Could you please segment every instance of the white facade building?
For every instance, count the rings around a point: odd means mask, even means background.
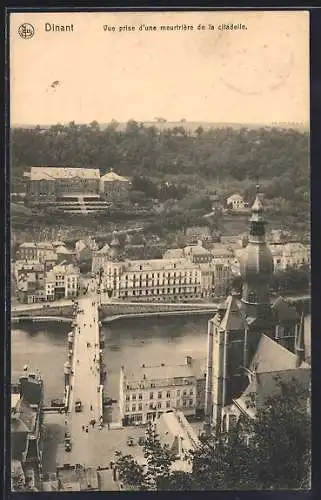
[[[197,378],[199,373],[198,369],[193,366],[193,362],[191,357],[187,356],[185,364],[172,366],[164,363],[157,365],[142,365],[133,371],[122,366],[120,376],[120,386],[119,401],[121,418],[124,425],[129,425],[137,422],[143,424],[154,420],[167,411],[175,409],[181,410],[186,415],[196,415],[199,397],[198,390]]]
[[[201,296],[201,271],[200,266],[189,262],[184,259],[152,259],[150,260],[144,260],[117,262],[106,261],[104,267],[104,272],[102,278],[102,284],[104,289],[112,291],[112,296],[116,298],[142,298],[161,301],[170,298],[196,298]]]

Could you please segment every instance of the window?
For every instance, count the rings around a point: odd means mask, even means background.
[[[126,401],[129,401],[130,400],[130,396],[128,395],[126,395]]]
[[[162,393],[160,390],[158,393],[158,399],[161,399],[162,397]]]
[[[161,402],[159,402],[158,401],[157,406],[158,409],[161,408]]]
[[[140,404],[142,403],[138,404],[138,410],[140,410],[141,412],[142,408],[142,404]]]
[[[183,400],[183,406],[186,406],[186,400]]]
[[[193,405],[193,401],[191,398],[189,401],[189,406],[192,406]]]
[[[139,393],[138,395],[138,399],[141,400],[142,400],[142,393]]]
[[[132,399],[135,400],[136,400],[136,394],[132,394]]]
[[[177,390],[177,396],[180,396],[180,390]]]
[[[170,398],[171,395],[170,391],[167,391],[166,396],[168,398]]]
[[[154,407],[153,403],[150,403],[149,406],[150,409],[153,409]]]
[[[168,400],[166,403],[166,408],[170,408],[170,403]]]
[[[125,411],[127,412],[131,411],[129,409],[129,407],[130,406],[126,405]]]
[[[153,399],[153,392],[150,392],[150,399]]]
[[[136,411],[136,405],[132,405],[132,410],[133,412]]]
[[[187,391],[185,389],[183,392],[183,396],[186,396],[187,395]]]
[[[189,391],[190,395],[193,395],[193,389],[190,389],[190,393]]]

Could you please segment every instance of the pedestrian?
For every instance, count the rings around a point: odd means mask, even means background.
[[[77,364],[79,364],[79,359],[77,359]]]
[[[110,430],[110,423],[107,424],[108,430]]]
[[[85,429],[85,426],[83,424],[82,426],[82,431],[86,430]]]
[[[85,430],[87,434],[89,431],[88,426],[87,425]]]
[[[93,408],[92,405],[90,405],[90,409],[92,412]]]

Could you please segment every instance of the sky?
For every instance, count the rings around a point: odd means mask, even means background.
[[[183,118],[190,121],[260,124],[295,124],[306,126],[309,120],[309,12],[251,12],[231,11],[227,12],[195,12],[111,13],[106,12],[84,13],[16,13],[10,15],[10,102],[11,124],[45,125],[70,122],[89,123],[94,120],[104,124],[114,119],[122,123],[132,119],[139,121],[152,121],[157,117],[163,117],[170,121],[178,121]],[[28,39],[20,38],[18,28],[23,22],[34,25],[34,36]],[[160,31],[160,25],[193,25],[193,31]],[[45,31],[45,23],[60,25],[73,25],[73,32]],[[229,23],[242,24],[248,29],[234,30],[220,30],[218,26]],[[140,31],[138,26],[156,26],[156,31]],[[135,31],[118,30],[126,25],[135,27]],[[106,25],[115,27],[115,31],[103,30]],[[206,30],[197,30],[198,25],[204,25]],[[210,23],[215,30],[208,29]]]

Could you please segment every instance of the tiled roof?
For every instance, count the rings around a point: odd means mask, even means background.
[[[72,167],[54,167],[39,166],[35,167],[31,167],[30,180],[47,180],[70,179],[78,177],[85,179],[100,179],[100,173],[99,169],[80,168]]]

